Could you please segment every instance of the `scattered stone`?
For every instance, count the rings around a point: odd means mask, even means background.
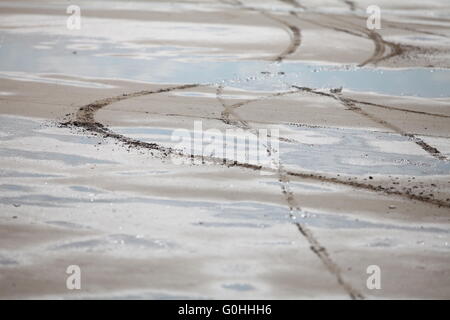
[[[343,88],[342,86],[338,88],[334,88],[330,89],[330,93],[341,93],[343,89]]]

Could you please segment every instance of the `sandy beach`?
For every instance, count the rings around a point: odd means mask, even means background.
[[[0,299],[450,299],[450,5],[449,1],[231,0],[156,1],[64,1],[0,0]],[[79,266],[81,289],[68,287],[68,266]],[[380,28],[369,29],[369,6],[380,8]],[[80,9],[79,21],[69,9],[71,4]]]

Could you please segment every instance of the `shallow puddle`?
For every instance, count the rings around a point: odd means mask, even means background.
[[[204,201],[189,199],[170,199],[144,196],[140,194],[112,192],[88,185],[79,184],[59,185],[55,179],[59,175],[42,175],[38,173],[30,173],[25,170],[16,172],[6,169],[0,171],[0,176],[4,179],[0,187],[1,192],[0,204],[9,207],[59,208],[64,210],[89,206],[95,203],[100,212],[108,212],[113,208],[132,207],[139,204],[143,204],[172,209],[177,212],[182,208],[191,208],[203,213],[193,225],[199,228],[234,228],[266,229],[278,224],[290,223],[292,220],[285,206],[253,201],[226,202],[218,201]],[[393,134],[355,130],[314,128],[309,130],[294,128],[290,128],[292,132],[297,132],[298,143],[282,143],[280,147],[281,159],[286,166],[308,170],[342,172],[357,174],[363,174],[373,170],[375,163],[370,163],[357,165],[349,163],[349,159],[358,158],[365,154],[373,161],[380,159],[385,162],[376,168],[377,172],[405,174],[447,174],[450,170],[449,164],[436,160],[427,155],[393,153],[370,143],[372,141],[405,141],[406,138]],[[415,232],[448,233],[445,228],[405,226],[385,222],[379,223],[367,221],[362,218],[356,219],[341,215],[307,209],[294,213],[297,220],[317,228],[338,229],[368,228],[373,229],[391,229]],[[78,145],[78,149],[93,149],[96,139],[71,135],[55,134],[42,126],[42,122],[21,117],[1,116],[0,123],[4,124],[3,129],[13,141],[19,144],[31,136],[52,139],[61,146],[67,144],[71,146]],[[58,160],[63,168],[95,163],[100,166],[118,165],[115,169],[107,171],[110,176],[121,176],[128,163],[126,157],[117,163],[108,160],[108,154],[99,154],[99,158],[93,159],[72,154],[51,153],[46,150],[45,146],[40,146],[41,151],[12,150],[7,148],[0,148],[0,159],[6,160],[12,157],[19,163],[30,159],[34,161],[45,160]],[[57,245],[54,249],[75,249],[92,250],[113,248],[117,245],[144,247],[153,246],[160,247],[171,246],[170,241],[162,243],[151,239],[142,239],[126,234],[112,234],[104,238],[98,238]],[[157,128],[112,128],[114,131],[165,145],[169,144],[172,130]],[[307,183],[291,183],[297,192],[306,193],[332,193],[340,189],[335,186],[325,186]],[[53,218],[47,221],[48,224],[71,229],[91,229],[90,222],[78,223],[73,221]],[[276,177],[274,181],[266,180],[265,184],[278,190],[279,186]],[[312,145],[310,139],[301,144],[301,136],[314,137],[316,144]],[[141,171],[140,175],[149,176],[163,172]],[[426,156],[427,166],[418,167],[412,163],[424,161]],[[396,165],[396,159],[407,159],[410,163]],[[349,148],[354,150],[354,154],[348,152]],[[327,152],[327,157],[320,156]]]
[[[450,162],[442,161],[431,156],[407,137],[398,134],[352,129],[314,128],[300,129],[293,126],[288,126],[290,133],[289,137],[297,142],[280,142],[279,147],[280,160],[288,169],[316,172],[358,175],[375,174],[424,176],[429,175],[447,175],[450,171]],[[193,154],[202,155],[202,146],[204,156],[210,155],[203,150],[214,150],[223,147],[225,157],[229,160],[235,160],[234,147],[238,150],[247,150],[246,159],[251,163],[270,164],[269,159],[262,157],[263,153],[259,152],[255,136],[245,137],[235,140],[235,143],[227,144],[226,138],[216,140],[207,130],[203,132],[203,139],[193,131],[185,131],[184,137],[191,137],[185,144],[177,143],[182,135],[175,130],[156,128],[135,127],[131,128],[116,128],[113,131],[138,140],[148,142],[153,142],[183,150],[189,155],[193,150]],[[224,130],[223,136],[227,135]]]
[[[315,128],[293,129],[299,133],[292,136],[301,143],[305,136],[305,143],[294,144],[290,143],[280,143],[281,160],[287,167],[317,172],[338,173],[359,175],[372,174],[401,175],[414,175],[418,176],[435,175],[447,175],[450,171],[450,163],[432,157],[407,137],[398,134],[349,129]]]
[[[36,81],[68,85],[104,88],[111,86],[87,81],[52,78],[52,74],[57,75],[63,74],[82,77],[95,77],[122,79],[155,83],[198,83],[219,84],[241,89],[263,91],[277,91],[290,89],[292,85],[315,88],[327,89],[343,87],[343,91],[371,92],[397,96],[450,97],[450,70],[417,68],[401,69],[360,68],[353,65],[337,66],[289,61],[281,63],[273,63],[260,60],[244,60],[238,56],[225,56],[211,49],[175,46],[140,45],[115,42],[107,39],[60,36],[1,33],[2,45],[0,52],[0,77],[28,81]]]
[[[6,85],[0,89],[0,99],[8,113],[38,114],[47,107],[52,120],[0,115],[0,266],[9,285],[26,298],[42,285],[43,290],[33,294],[46,298],[46,289],[55,284],[56,293],[64,289],[52,276],[64,273],[67,256],[101,280],[88,286],[82,297],[184,299],[251,295],[284,298],[334,295],[333,285],[342,284],[337,297],[365,285],[365,262],[382,266],[391,277],[405,281],[399,283],[402,290],[412,291],[414,280],[424,276],[424,269],[431,275],[426,283],[441,283],[444,287],[450,229],[447,217],[450,144],[445,129],[445,97],[450,97],[450,69],[357,67],[360,56],[388,54],[384,49],[357,46],[373,46],[368,32],[353,43],[348,34],[327,48],[336,48],[336,52],[322,52],[321,30],[317,27],[310,35],[304,21],[291,22],[309,11],[329,24],[341,15],[344,25],[366,15],[361,4],[352,1],[319,2],[316,10],[309,1],[244,1],[244,7],[239,6],[239,1],[78,1],[83,10],[82,29],[77,31],[66,29],[66,2],[0,1],[0,78]],[[324,116],[323,127],[295,124],[294,121],[316,124],[322,113],[304,120],[301,112],[305,101],[309,104],[305,114],[334,101],[313,94],[307,100],[279,99],[274,105],[265,99],[283,96],[292,86],[319,89],[331,93],[376,93],[371,96],[381,107],[384,100],[405,102],[407,100],[376,96],[419,96],[428,99],[409,99],[414,104],[402,107],[387,107],[392,113],[411,108],[398,121],[405,121],[405,128],[384,130],[405,134],[381,132],[352,117],[346,118],[342,100],[338,112]],[[383,40],[424,48],[449,47],[449,37],[423,33],[415,36],[385,30]],[[447,65],[435,62],[434,52],[423,53],[417,64],[408,50],[394,58],[407,61],[404,65]],[[142,90],[147,84],[207,84],[208,86],[183,86],[182,90],[143,91],[129,96],[127,90]],[[253,114],[258,115],[258,124],[238,119],[246,116],[235,109],[255,98]],[[424,23],[413,27],[430,29],[422,12],[402,10],[419,15],[400,19]],[[436,124],[429,136],[415,135],[414,122],[423,119],[425,130]],[[248,165],[221,165],[190,154],[237,161]],[[270,122],[268,133],[276,140],[265,140],[255,135],[256,129]],[[300,56],[327,61],[355,61],[354,64],[292,60]],[[141,117],[146,103],[158,104],[152,114],[156,117]],[[436,22],[436,32],[447,22],[435,19],[445,11],[427,20]],[[108,83],[111,79],[139,82],[126,84],[127,89],[117,87],[121,82]],[[401,263],[395,264],[395,272],[387,269],[394,254]],[[363,282],[357,282],[353,275],[363,269]],[[159,100],[137,99],[153,92]],[[28,284],[26,276],[44,270]],[[196,126],[196,116],[204,122],[205,130]],[[169,152],[164,147],[174,148],[186,157]],[[163,146],[132,143],[131,139]],[[382,117],[393,126],[388,113]],[[326,128],[340,123],[344,128]],[[107,280],[116,279],[109,289]],[[52,95],[40,102],[42,94]],[[393,57],[384,57],[395,66]],[[336,122],[324,118],[338,116]],[[136,127],[110,127],[110,124]],[[278,111],[283,117],[270,116]],[[272,129],[280,129],[281,138]],[[27,92],[20,86],[33,87]]]

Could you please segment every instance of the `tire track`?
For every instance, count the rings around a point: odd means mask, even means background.
[[[95,113],[99,110],[113,103],[127,99],[146,95],[155,94],[197,87],[200,85],[189,85],[165,88],[153,91],[142,91],[135,93],[99,100],[80,108],[75,117],[75,121],[81,121],[82,126],[88,130],[97,132],[134,146],[139,146],[164,152],[168,152],[168,148],[163,148],[155,144],[144,143],[115,134],[106,129],[103,125],[95,122]],[[337,282],[345,291],[351,299],[364,299],[364,296],[356,290],[343,278],[341,270],[331,257],[327,249],[319,242],[310,229],[296,221],[293,223],[301,234],[308,242],[313,253],[319,258],[326,268],[335,278]],[[296,202],[293,193],[289,188],[288,179],[289,175],[294,176],[309,177],[305,174],[296,174],[285,171],[280,165],[279,172],[279,180],[282,186],[282,192],[285,197],[289,207],[291,219],[294,221],[295,216],[292,211],[301,209]],[[328,178],[315,175],[308,175],[311,179],[336,183],[337,181],[328,179]],[[236,166],[256,170],[261,170],[261,167],[235,163]],[[356,184],[349,184],[345,184],[361,187]]]
[[[297,89],[292,91],[279,92],[266,96],[259,98],[245,100],[228,106],[222,98],[223,86],[219,86],[216,92],[216,96],[223,108],[224,109],[221,114],[221,118],[224,123],[238,126],[244,129],[248,129],[249,127],[248,122],[244,120],[234,112],[237,109],[244,105],[265,100],[277,97],[298,93],[301,92]],[[236,117],[234,121],[230,119],[230,116]]]
[[[394,57],[405,55],[409,52],[414,50],[418,50],[420,48],[409,45],[405,45],[392,42],[384,40],[380,34],[374,31],[372,31],[367,34],[368,38],[374,42],[375,47],[373,55],[365,61],[357,66],[362,67],[368,64],[372,64],[376,65],[380,62],[387,60]],[[389,48],[390,52],[388,55],[384,55],[386,48]]]
[[[223,100],[222,95],[224,87],[220,85],[217,89],[216,92],[216,97],[218,101],[219,101],[223,108],[223,110],[221,114],[220,120],[226,124],[233,125],[243,129],[248,129],[249,127],[247,122],[243,120],[237,115],[234,113],[234,109],[245,102],[245,103],[254,101],[252,100],[246,100],[243,102],[237,103],[231,106],[226,105],[225,101]],[[235,120],[230,119],[232,114],[235,119]],[[254,99],[257,100],[259,99]]]
[[[448,115],[427,112],[423,111],[411,110],[393,106],[389,106],[375,103],[358,100],[349,98],[346,99],[351,102],[356,103],[362,104],[375,107],[382,108],[390,110],[403,111],[401,112],[411,113],[429,116],[435,117],[446,118],[450,118],[450,116]]]
[[[221,116],[216,117],[203,115],[204,116],[197,115],[193,115],[177,113],[170,113],[156,112],[136,110],[127,110],[128,113],[146,114],[173,117],[192,118],[199,119],[223,121]],[[316,125],[298,122],[280,122],[280,124],[301,127],[309,128],[336,129],[340,129],[332,126]],[[271,125],[274,123],[269,121],[253,120],[252,118],[251,122],[256,124],[267,125]],[[434,138],[443,138],[447,139],[447,136],[440,135],[424,134],[420,133],[419,135]],[[408,112],[410,111],[416,113],[414,110],[410,110],[398,108],[379,105],[380,107],[385,108]],[[371,132],[380,133],[391,133],[391,131],[385,131],[380,129],[378,130],[371,130]],[[294,140],[280,137],[280,141],[293,142],[299,142]],[[424,113],[427,115],[443,117],[450,117],[445,115]],[[356,100],[357,103],[364,104],[372,105],[372,103]],[[122,111],[116,110],[109,110],[109,112],[120,112]],[[417,113],[422,113],[418,111]]]
[[[201,85],[195,84],[186,85],[164,88],[152,91],[145,90],[129,94],[125,94],[110,98],[102,99],[82,107],[75,114],[75,120],[60,124],[64,126],[72,126],[84,129],[89,132],[99,134],[106,138],[112,138],[123,143],[129,147],[144,148],[158,151],[166,157],[170,155],[177,155],[191,159],[200,159],[204,163],[205,158],[217,164],[227,164],[227,160],[222,158],[205,157],[191,154],[187,155],[172,148],[164,147],[156,143],[143,142],[139,140],[130,138],[113,132],[101,124],[95,121],[95,113],[99,110],[113,103],[128,99],[147,95],[156,94],[197,87]],[[290,216],[293,221],[295,217],[294,211],[301,211],[300,206],[296,203],[294,195],[289,186],[289,176],[347,185],[350,186],[378,192],[382,191],[388,194],[395,194],[394,191],[388,191],[383,188],[350,181],[345,182],[338,179],[314,174],[299,173],[288,171],[283,168],[282,164],[278,162],[278,179],[281,185],[281,190],[286,200],[290,212]],[[326,248],[321,245],[310,229],[296,221],[294,223],[299,231],[309,243],[311,249],[321,261],[329,272],[335,277],[337,282],[353,300],[365,298],[348,283],[343,279],[340,268],[331,258]],[[235,166],[258,171],[261,170],[274,170],[270,168],[263,168],[262,166],[234,161],[227,166]],[[424,200],[428,203],[435,203],[435,201],[408,194],[408,198],[419,200]],[[267,147],[267,152],[274,155],[274,151]],[[397,195],[406,196],[398,191]],[[450,203],[446,205],[450,208]]]
[[[393,189],[380,186],[382,185],[375,186],[371,184],[367,184],[349,180],[343,180],[333,177],[328,177],[323,175],[303,173],[291,171],[287,171],[286,174],[304,179],[309,179],[322,181],[322,182],[349,186],[369,191],[382,192],[386,194],[404,197],[411,200],[415,200],[423,202],[431,203],[440,207],[446,207],[450,208],[450,206],[447,202],[425,196],[410,193],[406,193]],[[331,94],[304,87],[295,87],[301,91],[305,91],[335,99],[339,99]],[[405,133],[405,136],[415,139],[415,141],[420,147],[429,149],[430,151],[434,149],[434,153],[439,151],[425,143],[411,134]],[[298,142],[292,140],[280,137],[280,141],[293,142]],[[400,130],[399,128],[392,126],[391,130]],[[379,105],[386,108],[388,106]],[[224,102],[220,97],[220,101]],[[252,99],[249,103],[254,101]],[[365,103],[364,101],[359,103]]]
[[[200,156],[191,154],[184,154],[180,151],[153,143],[149,143],[127,137],[113,132],[100,123],[95,121],[95,112],[113,103],[128,99],[142,96],[192,88],[201,86],[197,84],[190,84],[151,91],[142,91],[99,100],[80,108],[75,115],[75,120],[62,123],[62,125],[69,125],[82,128],[90,132],[99,134],[107,138],[112,138],[132,147],[143,148],[160,152],[165,156],[175,154],[192,159],[206,159],[218,164],[226,164],[227,159]],[[315,174],[287,171],[282,164],[278,163],[277,175],[281,186],[281,191],[284,196],[289,209],[291,219],[295,220],[295,211],[302,211],[289,185],[290,177],[297,177],[316,180],[328,183],[342,184],[371,191],[383,192],[426,202],[432,204],[442,205],[441,203],[414,195],[407,195],[382,188],[356,182],[349,182]],[[364,296],[343,279],[342,272],[338,265],[333,260],[327,250],[318,240],[307,226],[296,221],[293,222],[302,236],[308,241],[310,248],[321,261],[329,272],[334,276],[337,282],[352,299],[364,299]],[[246,100],[228,106],[222,97],[223,87],[219,86],[216,91],[217,98],[224,109],[221,114],[220,120],[227,124],[251,131],[253,130],[247,121],[242,119],[235,113],[236,109],[251,103],[280,96],[300,92],[303,88],[294,86],[298,90],[286,92],[281,92],[259,99]],[[386,41],[376,32],[360,34],[346,30],[345,32],[372,40],[375,45],[374,54],[358,66],[363,66],[370,63],[376,63],[404,53],[404,48],[400,45]],[[248,10],[256,11],[266,17],[283,25],[290,38],[290,45],[272,60],[280,62],[297,51],[301,44],[301,32],[298,27],[270,14],[266,11],[254,8],[245,7],[240,1],[236,0],[234,4]],[[327,95],[339,101],[345,106],[351,110],[380,123],[394,131],[401,130],[390,124],[367,113],[357,106],[358,100],[345,98],[338,95]],[[404,131],[403,135],[408,136],[429,153],[440,154],[437,148],[433,151],[429,145]],[[261,166],[234,161],[231,165],[254,170],[270,170]],[[294,0],[281,0],[299,8],[303,8]],[[343,1],[350,6],[351,10],[355,10],[353,1]],[[266,145],[268,154],[273,154],[277,152]],[[380,107],[375,104],[365,103],[369,105]],[[309,92],[316,93],[311,88]],[[388,48],[390,53],[385,55]],[[290,13],[298,17],[296,13]]]
[[[442,37],[445,38],[449,38],[449,36],[441,33],[437,33],[435,32],[422,30],[415,28],[404,26],[405,22],[396,22],[390,21],[385,18],[384,17],[381,24],[386,25],[390,27],[390,28],[407,31],[424,34]],[[362,23],[366,22],[367,17],[360,16],[355,14],[353,17],[360,19]]]
[[[369,64],[373,64],[375,65],[381,62],[394,57],[404,55],[408,52],[414,50],[419,50],[419,48],[409,45],[404,45],[384,40],[382,36],[375,31],[367,30],[356,24],[334,17],[330,15],[326,15],[326,18],[336,20],[347,25],[351,25],[351,29],[322,23],[316,20],[312,20],[304,17],[300,17],[295,11],[293,14],[299,21],[304,21],[321,27],[348,34],[362,38],[371,40],[374,45],[374,51],[370,57],[358,64],[358,67],[362,67]],[[389,54],[385,53],[389,51]]]
[[[343,97],[339,97],[339,99],[343,104],[347,106],[350,110],[362,115],[369,119],[395,131],[396,132],[401,135],[407,137],[419,146],[425,151],[432,156],[439,160],[448,161],[447,157],[440,152],[437,148],[431,146],[421,139],[412,134],[406,132],[400,128],[388,122],[373,115],[368,113],[359,107],[354,103]]]
[[[450,208],[450,202],[446,202],[442,200],[429,197],[412,193],[409,191],[404,192],[379,185],[378,186],[361,182],[349,180],[344,180],[334,177],[323,175],[311,173],[304,173],[300,172],[288,171],[287,173],[288,175],[300,178],[307,180],[320,181],[326,183],[353,187],[358,189],[380,193],[393,196],[398,196],[406,199],[418,201],[437,206],[437,207]]]
[[[350,110],[363,116],[403,136],[407,137],[419,146],[425,151],[432,156],[440,160],[448,161],[448,158],[444,155],[436,148],[431,146],[421,139],[417,137],[413,134],[406,132],[400,128],[388,122],[373,115],[368,113],[361,108],[356,105],[359,101],[352,99],[346,98],[342,96],[337,94],[327,93],[319,91],[309,88],[305,87],[301,87],[293,85],[293,87],[306,92],[328,97],[338,101]]]
[[[364,36],[373,41],[375,47],[373,55],[365,61],[357,65],[360,67],[364,66],[368,64],[373,64],[375,65],[381,62],[397,56],[403,56],[410,53],[414,51],[424,51],[419,47],[411,45],[407,45],[385,40],[377,31],[368,29],[364,25],[362,28],[359,24],[350,22],[336,16],[332,16],[328,16],[328,17],[350,26],[354,28],[359,30]],[[389,49],[390,53],[384,56],[379,53],[389,51],[385,49]],[[361,18],[364,22],[367,20],[355,14],[351,15],[357,18]]]
[[[327,28],[333,29],[336,31],[344,32],[352,35],[369,39],[374,43],[374,51],[372,56],[359,64],[360,67],[370,64],[374,64],[374,65],[397,56],[405,56],[412,53],[428,53],[432,51],[439,51],[439,49],[433,48],[435,49],[423,48],[418,46],[403,44],[385,40],[379,33],[374,30],[372,31],[357,24],[345,20],[339,19],[336,16],[320,14],[328,18],[339,20],[344,23],[351,24],[355,28],[359,30],[362,34],[351,30],[333,26],[321,24],[316,20],[309,20],[302,17],[302,20]],[[383,19],[383,24],[385,24],[392,28],[425,34],[449,38],[450,36],[444,34],[402,26],[397,26],[394,22]],[[350,15],[355,18],[360,19],[364,24],[368,18],[359,15],[354,12],[358,9],[355,1],[340,0],[347,5],[350,10]],[[298,7],[293,3],[296,0],[290,1],[280,0],[280,1],[291,4],[294,9]],[[306,6],[301,6],[300,7],[306,11],[310,10]],[[294,11],[290,13],[300,18],[297,13]],[[390,53],[384,56],[382,55],[389,50]]]
[[[264,97],[252,99],[245,100],[231,105],[227,105],[225,101],[223,100],[222,95],[224,87],[219,85],[216,91],[216,98],[220,103],[224,110],[221,113],[221,117],[218,119],[226,124],[235,126],[244,130],[249,130],[257,135],[257,133],[252,130],[247,121],[243,119],[236,113],[234,111],[238,108],[244,105],[272,98],[277,97],[293,94],[301,92],[297,90],[293,91],[279,92]],[[282,137],[278,137],[278,140],[282,142],[299,143],[299,142],[293,139],[286,138]],[[269,138],[273,137],[269,134],[267,134]],[[233,120],[231,116],[235,118]]]
[[[384,40],[382,36],[377,32],[373,30],[369,30],[362,28],[357,24],[342,20],[340,18],[328,16],[328,17],[350,25],[357,29],[360,33],[347,29],[326,25],[307,19],[303,19],[309,22],[326,28],[330,28],[336,31],[344,32],[356,36],[372,40],[374,44],[374,54],[370,57],[357,66],[362,67],[370,63],[375,64],[394,57],[404,55],[407,51],[418,50],[421,48],[408,45],[404,45]],[[449,118],[445,115],[402,109],[403,108],[385,106],[367,102],[363,102],[353,99],[345,98],[335,95],[328,95],[338,100],[351,111],[358,113],[369,119],[386,127],[402,135],[411,139],[425,151],[434,157],[440,160],[449,160],[437,148],[433,147],[414,135],[406,132],[382,119],[367,113],[356,105],[359,103],[372,106],[394,110],[439,117]],[[356,5],[354,1],[343,0],[344,3],[348,5],[351,11],[356,11]],[[295,0],[289,0],[285,1],[281,0],[283,2],[290,3],[294,8],[298,7]],[[291,11],[292,15],[301,20],[299,16],[295,11]],[[388,47],[390,53],[385,55]],[[300,87],[292,86],[298,88]]]
[[[289,186],[289,172],[284,169],[281,163],[279,163],[278,178],[281,185],[281,189],[289,208],[289,216],[298,230],[308,242],[311,250],[321,261],[325,267],[335,278],[337,282],[349,296],[352,300],[360,299],[364,299],[364,296],[344,280],[341,269],[333,260],[325,247],[320,243],[311,230],[307,226],[296,221],[296,217],[294,211],[299,212],[303,211],[295,199],[294,193],[292,191]]]
[[[237,7],[246,10],[250,11],[257,12],[265,17],[282,25],[284,29],[288,33],[290,40],[288,47],[282,52],[273,58],[272,57],[272,61],[279,62],[283,61],[287,56],[291,55],[297,51],[301,44],[301,30],[296,26],[286,21],[271,14],[265,10],[247,6],[243,4],[240,0],[234,0],[230,1],[222,0],[218,0],[223,3]],[[288,0],[287,3],[293,4],[297,2],[294,0]]]
[[[261,12],[263,15],[285,26],[290,32],[288,32],[290,39],[290,43],[288,47],[280,54],[276,57],[275,56],[274,61],[279,62],[283,61],[287,56],[291,55],[297,51],[301,44],[301,33],[300,29],[296,26],[286,22],[283,20],[275,17],[271,15],[266,12]]]
[[[396,25],[396,24],[390,21],[385,21],[387,20],[383,19],[383,24],[389,26],[390,28],[408,31],[418,33],[430,35],[437,36],[445,38],[449,38],[449,36],[444,34],[433,32],[429,31],[421,30],[414,28],[403,26]]]
[[[276,160],[272,159],[273,165],[278,168],[277,173],[280,184],[282,195],[283,193],[289,209],[289,216],[300,233],[308,242],[311,250],[316,255],[326,268],[335,278],[339,286],[348,294],[351,299],[364,299],[364,296],[343,279],[341,270],[337,264],[331,258],[326,248],[322,245],[320,243],[311,230],[304,224],[299,223],[296,219],[294,212],[301,212],[302,210],[295,199],[294,193],[292,191],[289,186],[290,181],[288,172],[284,168],[280,159]],[[239,107],[255,101],[259,101],[262,99],[249,100],[229,106],[226,105],[222,99],[218,97],[225,109],[232,107]],[[269,156],[277,154],[279,155],[279,150],[275,150],[271,147],[265,144],[266,151]],[[273,98],[288,93],[279,93],[266,97],[268,98]],[[247,126],[246,130],[251,130],[251,129],[247,122]]]
[[[297,9],[305,9],[307,8],[298,2],[299,1],[293,0],[278,0],[280,1],[288,4]]]
[[[350,10],[351,11],[355,11],[357,7],[356,8],[356,3],[354,1],[346,0],[342,0],[342,2],[346,4]]]
[[[76,113],[66,115],[66,119],[59,123],[59,127],[67,127],[81,130],[89,134],[99,135],[104,138],[112,138],[118,142],[123,143],[126,147],[139,149],[142,148],[149,150],[153,156],[153,151],[157,152],[164,157],[171,155],[175,155],[189,159],[206,160],[219,165],[233,166],[258,171],[263,170],[269,172],[276,173],[272,168],[268,167],[235,161],[231,162],[223,158],[208,157],[189,154],[185,154],[178,150],[160,145],[156,143],[149,143],[127,137],[123,135],[113,132],[103,125],[95,120],[95,113],[99,110],[113,103],[135,97],[174,91],[203,86],[198,84],[188,84],[179,86],[169,87],[151,91],[141,91],[133,93],[120,95],[115,97],[98,100],[84,106],[80,107]],[[440,207],[450,208],[450,202],[412,193],[406,193],[385,187],[349,180],[343,180],[342,178],[332,177],[322,174],[291,171],[286,171],[287,175],[303,179],[323,182],[332,184],[352,187],[363,190],[401,197],[407,199],[419,201]],[[312,92],[312,89],[299,87],[304,91],[316,94],[330,97],[335,99],[332,95],[318,91]]]
[[[153,94],[155,94],[198,87],[201,85],[197,84],[188,84],[179,86],[164,88],[152,91],[146,90],[136,92],[98,100],[90,104],[80,107],[78,111],[74,114],[74,119],[61,123],[64,126],[72,126],[84,129],[89,132],[99,134],[106,138],[113,138],[131,147],[142,147],[151,150],[156,150],[167,156],[175,151],[171,148],[164,147],[155,143],[149,143],[129,138],[123,135],[112,132],[102,124],[95,121],[95,113],[99,110],[113,103],[132,98]]]

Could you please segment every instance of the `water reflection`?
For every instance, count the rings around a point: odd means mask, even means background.
[[[0,77],[33,81],[51,81],[62,84],[97,87],[108,86],[92,82],[43,77],[38,74],[68,74],[72,76],[113,78],[158,83],[209,83],[222,84],[241,89],[269,91],[276,91],[289,89],[291,85],[295,85],[316,88],[329,88],[342,87],[346,90],[369,92],[399,96],[442,97],[449,97],[450,70],[417,68],[401,69],[385,69],[359,68],[351,65],[339,67],[291,61],[278,64],[262,61],[248,60],[244,61],[242,56],[223,56],[219,53],[202,48],[156,45],[119,44],[109,40],[78,37],[59,37],[47,35],[13,34],[0,32],[3,42],[0,52]]]

